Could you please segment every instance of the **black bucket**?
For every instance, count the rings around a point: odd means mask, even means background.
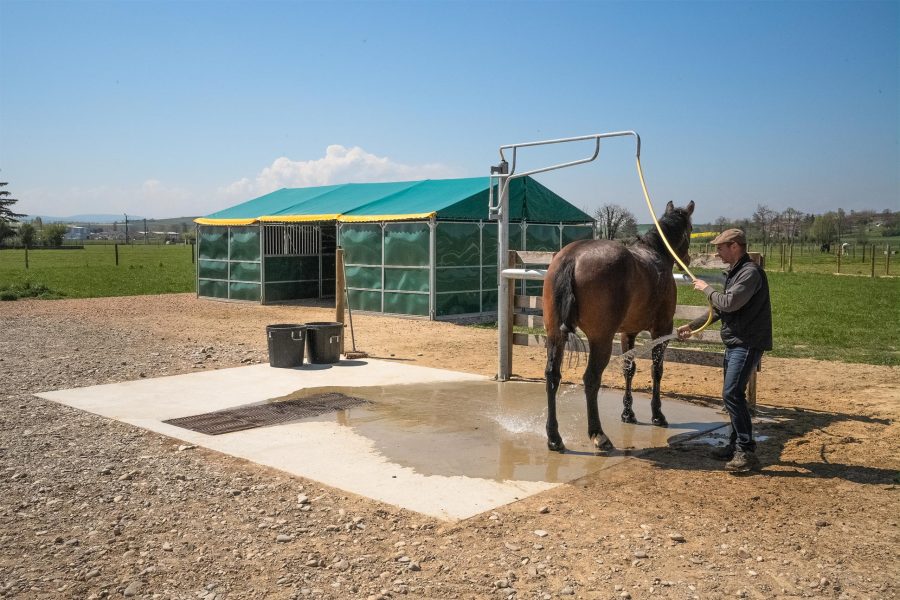
[[[302,324],[275,324],[266,327],[268,345],[269,363],[271,367],[284,368],[289,368],[301,366],[303,362],[307,331],[307,326]]]
[[[309,362],[313,364],[322,364],[335,363],[339,361],[342,342],[343,324],[336,322],[313,322],[307,324]]]

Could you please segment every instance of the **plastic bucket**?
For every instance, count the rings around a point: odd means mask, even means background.
[[[301,366],[303,362],[307,331],[307,326],[302,324],[274,324],[266,327],[270,367],[289,368]]]
[[[335,363],[339,361],[343,334],[343,324],[336,322],[314,322],[307,323],[308,351],[309,362],[315,364],[322,364]]]

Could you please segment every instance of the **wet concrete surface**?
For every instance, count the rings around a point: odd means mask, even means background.
[[[635,407],[639,424],[623,424],[619,417],[622,407],[621,391],[602,389],[599,399],[601,422],[617,448],[610,452],[595,451],[587,436],[586,403],[582,386],[562,386],[557,401],[557,411],[561,434],[567,446],[567,453],[549,452],[546,445],[545,423],[547,413],[544,383],[473,381],[381,386],[304,388],[292,394],[268,400],[274,402],[299,399],[334,392],[365,399],[370,403],[312,418],[308,421],[333,422],[373,441],[375,450],[391,462],[410,468],[422,475],[465,476],[505,481],[512,480],[558,483],[571,481],[613,464],[630,455],[683,440],[721,426],[721,421],[711,420],[711,409],[676,401],[664,402],[663,409],[671,423],[669,429],[650,425],[649,397],[636,394]]]
[[[640,423],[633,425],[620,423],[621,391],[603,389],[599,403],[601,421],[617,450],[597,454],[587,436],[586,409],[582,386],[562,386],[558,400],[560,430],[568,449],[565,455],[547,450],[545,432],[546,402],[543,382],[496,382],[476,375],[370,359],[363,361],[344,361],[328,368],[276,369],[261,365],[41,393],[40,397],[120,421],[174,438],[417,512],[454,522],[536,494],[617,464],[658,447],[692,438],[723,426],[723,416],[712,409],[664,398],[663,409],[671,426],[666,430],[650,425],[649,397],[635,393],[634,410]],[[165,421],[226,409],[312,396],[331,390],[368,400],[367,404],[288,423],[211,435],[179,427]]]

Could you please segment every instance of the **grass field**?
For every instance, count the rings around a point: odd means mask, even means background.
[[[186,292],[195,291],[195,269],[191,259],[192,245],[119,245],[119,266],[115,265],[115,245],[86,245],[84,249],[56,250],[41,249],[28,251],[29,268],[25,270],[25,250],[0,250],[0,294],[5,290],[43,290],[43,297],[59,297],[80,298]]]
[[[811,272],[780,273],[770,255],[767,269],[771,288],[775,334],[774,356],[812,358],[874,364],[899,365],[900,359],[900,278],[879,278],[843,276]],[[190,246],[178,245],[163,246],[149,245],[119,246],[119,266],[115,265],[114,246],[97,245],[78,250],[33,250],[29,252],[30,269],[25,270],[25,250],[0,250],[0,295],[78,298],[188,292],[195,290],[195,275]],[[679,304],[705,304],[704,297],[687,286],[678,286]],[[813,267],[821,257],[807,252],[804,256],[807,267]]]
[[[833,274],[838,272],[842,274],[871,275],[873,265],[872,256],[872,243],[868,243],[865,248],[855,243],[851,242],[838,265],[838,257],[834,251],[830,253],[820,251],[817,245],[809,244],[795,244],[792,255],[790,246],[779,244],[773,244],[765,248],[760,244],[752,245],[751,250],[764,253],[766,257],[765,268],[770,272],[814,273]],[[893,238],[883,238],[874,243],[875,254],[874,267],[876,276],[885,275],[900,275],[900,241]],[[691,254],[709,253],[715,253],[715,248],[708,244],[692,244]],[[889,261],[886,253],[889,246],[891,253]]]

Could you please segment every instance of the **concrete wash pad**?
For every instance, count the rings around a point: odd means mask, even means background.
[[[387,503],[446,520],[463,519],[555,487],[619,463],[652,448],[692,438],[724,426],[722,416],[714,410],[664,398],[663,409],[671,426],[667,429],[650,426],[649,397],[635,394],[636,426],[620,423],[621,390],[601,390],[600,419],[617,449],[608,454],[594,452],[587,435],[585,404],[582,386],[561,386],[558,403],[559,428],[568,449],[566,455],[547,451],[545,434],[546,400],[543,382],[496,382],[482,376],[386,361],[367,359],[287,369],[258,365],[42,393],[39,397],[113,419]],[[164,420],[335,391],[370,401],[366,404],[293,422],[210,436],[168,424]]]

